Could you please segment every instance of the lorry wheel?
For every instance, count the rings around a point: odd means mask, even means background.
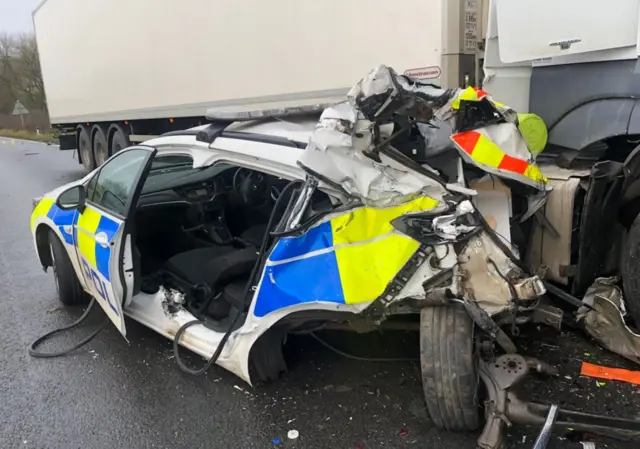
[[[622,275],[625,305],[633,318],[637,327],[640,327],[640,214],[633,222],[627,234],[623,251],[622,249],[621,271]]]
[[[84,291],[78,279],[67,252],[63,244],[54,232],[50,230],[49,241],[51,249],[54,279],[59,299],[61,303],[67,306],[84,305],[89,302],[89,297]]]
[[[110,156],[107,138],[104,131],[102,127],[95,125],[92,130],[93,138],[93,153],[97,166],[102,166]]]
[[[112,138],[111,146],[111,150],[110,154],[112,155],[117,153],[122,150],[130,146],[130,143],[128,137],[124,131],[119,125],[114,126],[115,131]]]
[[[78,128],[78,150],[82,163],[86,170],[91,171],[95,170],[95,162],[92,149],[91,140],[88,132],[86,127],[82,126]]]
[[[479,375],[477,359],[474,349],[474,323],[461,305],[449,305],[423,308],[421,312],[420,331],[420,343],[422,382],[427,408],[434,425],[440,429],[465,432],[477,430],[480,424],[479,391]]]

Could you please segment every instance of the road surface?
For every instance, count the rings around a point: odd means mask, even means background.
[[[184,375],[175,365],[169,341],[136,323],[127,321],[129,343],[111,326],[80,351],[66,357],[46,360],[29,358],[26,346],[37,336],[74,320],[82,310],[59,309],[51,273],[44,274],[36,259],[28,226],[32,198],[85,174],[71,152],[44,145],[0,138],[0,363],[0,448],[243,448],[429,448],[454,449],[473,448],[477,435],[460,435],[439,431],[430,424],[423,403],[418,363],[373,363],[348,359],[331,352],[308,337],[291,337],[285,349],[291,368],[279,383],[251,388],[217,366],[202,377]],[[597,388],[595,380],[577,377],[581,359],[627,367],[624,362],[605,353],[574,334],[534,328],[529,330],[536,341],[519,340],[532,355],[541,354],[561,368],[560,380],[527,383],[526,395],[546,401],[561,401],[562,406],[635,416],[640,413],[638,388],[611,382]],[[348,336],[339,333],[326,336],[339,348],[358,355],[396,357],[417,357],[417,339],[411,334]],[[510,431],[508,448],[530,448],[537,429]],[[90,329],[81,329],[46,346],[50,349],[66,346]],[[598,448],[631,449],[635,444],[598,440]],[[555,448],[578,447],[559,434],[552,439]],[[300,436],[293,441],[286,436],[289,430],[297,430]]]

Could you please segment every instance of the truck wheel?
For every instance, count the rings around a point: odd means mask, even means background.
[[[92,149],[91,140],[87,129],[83,126],[78,128],[78,150],[82,163],[86,170],[91,171],[95,170],[95,162]]]
[[[84,305],[89,302],[89,297],[84,291],[78,279],[67,252],[63,244],[54,232],[50,230],[49,241],[51,248],[53,271],[56,288],[60,302],[67,306]]]
[[[465,432],[477,430],[480,423],[480,414],[478,394],[479,380],[478,364],[474,348],[474,324],[464,308],[456,304],[424,308],[421,312],[420,333],[421,366],[423,387],[427,408],[434,425],[440,429]]]
[[[115,154],[124,149],[130,146],[130,143],[128,137],[124,131],[120,126],[117,125],[113,127],[115,130],[112,138],[111,147],[111,155]]]
[[[93,138],[93,153],[97,166],[102,166],[110,156],[107,138],[104,131],[102,127],[95,125],[92,130]]]
[[[621,271],[622,275],[625,305],[633,318],[637,327],[640,327],[640,214],[633,222],[627,234],[623,251],[622,249]]]

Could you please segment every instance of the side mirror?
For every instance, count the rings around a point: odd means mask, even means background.
[[[76,209],[83,213],[85,207],[86,193],[86,188],[82,185],[78,185],[72,187],[61,193],[56,201],[56,206],[63,210],[72,210]]]

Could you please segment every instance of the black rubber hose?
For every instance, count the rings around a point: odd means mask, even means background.
[[[29,347],[28,352],[30,356],[37,358],[53,358],[66,355],[78,349],[86,344],[98,335],[105,327],[109,320],[107,319],[103,322],[101,326],[88,336],[70,348],[61,351],[53,352],[45,352],[37,351],[35,348],[51,337],[58,334],[74,328],[82,323],[88,317],[96,302],[93,298],[89,305],[82,315],[74,322],[66,326],[50,332],[36,339]]]
[[[286,197],[285,193],[295,188],[302,181],[293,181],[284,188],[276,201],[267,225],[267,231],[264,236],[259,252],[259,258],[252,270],[244,290],[242,306],[239,310],[217,347],[213,355],[202,368],[197,369],[193,369],[185,365],[179,354],[179,341],[181,337],[188,328],[195,325],[205,323],[201,320],[193,320],[182,325],[176,333],[173,342],[173,351],[176,362],[182,371],[192,375],[200,375],[204,373],[216,362],[225,346],[247,303],[247,299],[252,288],[253,282],[258,270],[263,264],[266,249],[270,236],[269,230],[272,229],[279,208]]]

